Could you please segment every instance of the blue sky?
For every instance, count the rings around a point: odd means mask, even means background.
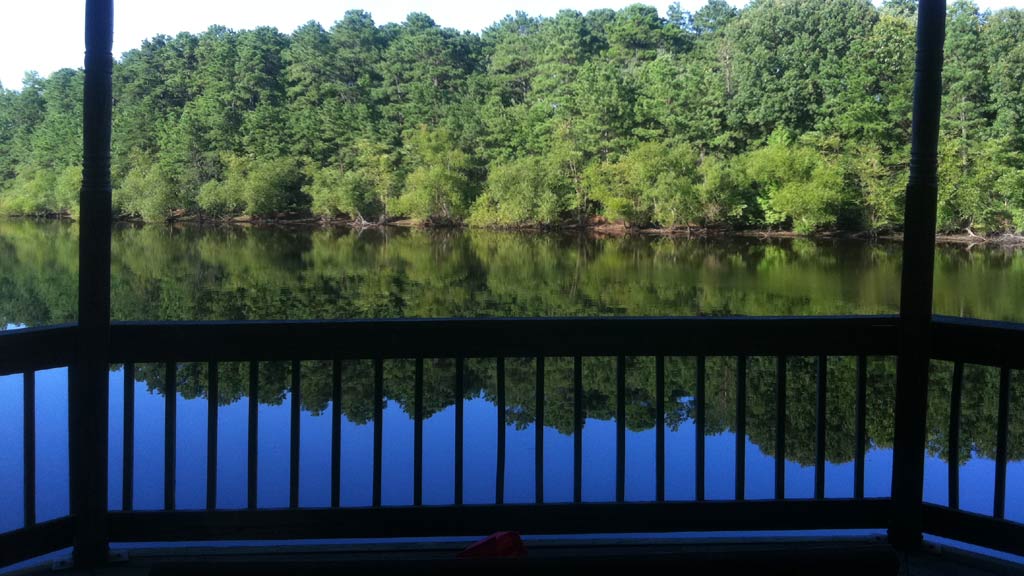
[[[402,21],[409,12],[426,12],[443,26],[466,30],[478,31],[506,15],[521,10],[534,15],[551,15],[564,7],[585,11],[596,8],[620,8],[637,0],[398,0],[169,0],[116,0],[115,54],[137,47],[142,40],[160,33],[173,34],[182,31],[200,32],[212,24],[220,24],[237,29],[252,28],[259,25],[272,25],[287,33],[308,20],[316,20],[327,27],[350,9],[364,9],[372,13],[377,24]],[[0,0],[0,82],[4,87],[18,89],[25,70],[34,70],[46,75],[61,67],[79,67],[82,61],[84,0]],[[978,0],[980,7],[993,9],[1008,6],[1024,6],[1024,0]],[[680,0],[682,8],[694,11],[704,4],[706,0]],[[663,15],[671,0],[650,0],[644,3],[656,6]],[[742,5],[747,0],[730,0],[733,4]]]

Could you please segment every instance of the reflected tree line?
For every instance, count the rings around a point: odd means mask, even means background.
[[[999,369],[968,365],[965,374],[962,401],[961,463],[974,458],[994,459],[996,450]],[[785,430],[786,459],[808,467],[815,463],[816,413],[816,357],[789,357],[787,363]],[[832,463],[850,462],[856,458],[856,358],[831,356],[828,360],[826,404],[826,458]],[[746,431],[753,443],[767,456],[775,453],[776,415],[776,357],[751,357],[747,359]],[[867,449],[893,447],[896,360],[889,357],[870,357],[867,362],[865,428]],[[736,430],[737,362],[735,357],[708,357],[706,362],[705,407],[706,434],[710,436]],[[647,431],[655,427],[657,415],[654,357],[626,357],[626,427],[633,431]],[[665,426],[673,432],[696,419],[696,359],[692,357],[667,357],[665,364]],[[574,429],[573,359],[557,357],[545,359],[544,388],[544,425],[570,436]],[[505,365],[506,423],[522,431],[536,422],[536,360],[532,358],[508,358]],[[616,413],[616,358],[587,358],[582,363],[584,418],[613,421]],[[348,420],[358,425],[372,423],[374,410],[374,377],[372,361],[342,361],[342,411]],[[927,437],[928,454],[948,460],[951,363],[934,362],[932,368]],[[455,361],[451,359],[424,359],[423,415],[426,420],[455,404]],[[332,395],[332,364],[328,362],[301,362],[301,406],[315,415],[329,414]],[[383,362],[385,403],[395,403],[412,419],[415,413],[414,360],[390,360]],[[497,404],[496,360],[471,358],[464,361],[464,401],[480,398]],[[259,402],[278,406],[286,402],[291,383],[290,362],[263,362],[259,364]],[[1024,383],[1016,372],[1011,387],[1009,459],[1024,460]],[[229,405],[248,396],[249,369],[246,363],[218,364],[220,404]],[[191,363],[177,366],[178,391],[186,400],[206,397],[207,364]],[[166,373],[164,365],[136,365],[136,380],[145,383],[150,392],[164,394]]]
[[[843,240],[769,239],[598,238],[576,235],[467,231],[294,229],[191,227],[118,227],[112,241],[112,315],[116,320],[217,320],[488,316],[673,315],[802,315],[894,313],[898,310],[899,244]],[[0,220],[0,325],[34,326],[74,321],[77,307],[77,225]],[[1017,287],[1024,283],[1024,260],[1011,251],[945,246],[936,254],[936,313],[1002,320],[1021,320]]]
[[[899,276],[898,245],[783,240],[767,242],[753,240],[707,241],[661,238],[596,238],[574,235],[460,231],[309,229],[125,227],[115,230],[112,245],[112,313],[115,319],[210,320],[482,316],[636,315],[885,313],[895,310],[898,302],[890,280]],[[8,297],[0,304],[0,319],[12,324],[38,325],[73,320],[76,306],[77,234],[76,226],[0,221],[0,292]]]

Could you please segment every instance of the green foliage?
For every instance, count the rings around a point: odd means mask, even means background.
[[[413,169],[406,178],[404,190],[398,201],[401,211],[415,218],[427,221],[448,222],[460,220],[466,216],[471,202],[471,193],[469,176],[470,157],[458,147],[449,131],[444,128],[432,129],[422,125],[407,137],[406,160]]]
[[[205,213],[216,217],[240,213],[245,210],[246,180],[244,161],[232,156],[228,161],[223,180],[210,180],[203,184],[197,196],[197,202],[199,206]]]
[[[848,171],[856,181],[855,189],[858,196],[854,200],[865,221],[860,226],[872,230],[882,230],[901,226],[906,179],[906,175],[899,171],[895,171],[884,153],[876,146],[864,144],[853,148],[852,153],[846,157],[850,164]]]
[[[551,17],[510,14],[477,35],[444,28],[423,13],[410,14],[404,23],[377,26],[368,12],[351,10],[328,29],[312,21],[287,34],[268,27],[236,31],[222,27],[148,39],[114,64],[113,177],[119,213],[154,220],[194,212],[215,216],[309,213],[373,222],[404,216],[432,223],[490,226],[587,225],[595,215],[637,226],[787,227],[802,233],[826,229],[882,231],[900,228],[908,163],[916,20],[915,2],[854,0],[758,0],[739,10],[722,0],[710,0],[693,14],[674,4],[663,14],[641,3],[614,10],[562,11]],[[972,0],[957,0],[949,6],[944,70],[939,228],[945,231],[1016,232],[1024,214],[1020,172],[1024,164],[1024,11],[981,11]],[[0,209],[9,214],[76,212],[62,171],[80,164],[82,72],[62,69],[45,78],[28,73],[19,92],[0,88]],[[771,139],[787,130],[789,142]]]
[[[57,171],[41,169],[35,169],[18,175],[13,181],[10,187],[0,191],[0,214],[11,215],[40,215],[55,213],[77,215],[78,200],[82,181],[82,170],[80,166],[71,165]]]
[[[360,173],[356,171],[342,172],[334,168],[322,168],[312,173],[311,183],[304,188],[304,192],[312,198],[312,204],[311,208],[314,214],[326,217],[335,217],[343,215],[350,215],[364,220],[363,212],[373,208],[372,187]]]
[[[118,187],[113,190],[113,206],[115,210],[124,214],[137,216],[147,221],[165,221],[178,203],[174,188],[159,166],[140,163],[131,168]]]
[[[834,224],[836,219],[835,207],[839,202],[843,181],[843,174],[835,162],[813,148],[794,141],[787,130],[776,130],[769,138],[766,146],[750,153],[745,160],[749,179],[763,190],[764,194],[759,197],[765,220],[769,224],[791,224],[794,230],[801,233],[808,233]]]
[[[696,190],[699,200],[700,215],[699,222],[705,225],[728,223],[742,223],[742,218],[748,205],[747,195],[750,188],[749,179],[741,163],[731,159],[718,156],[709,156],[704,158],[699,167],[700,182]]]
[[[35,215],[45,213],[48,208],[48,198],[52,193],[54,182],[53,174],[48,171],[36,169],[20,173],[0,195],[0,212],[11,215]]]
[[[304,177],[299,165],[292,158],[269,158],[255,159],[232,156],[225,159],[226,169],[223,180],[207,182],[200,191],[197,201],[202,209],[210,214],[219,215],[241,212],[250,216],[273,216],[279,213],[296,209],[303,200],[300,191]]]
[[[383,148],[368,141],[357,143],[355,165],[346,170],[332,166],[313,170],[310,184],[302,190],[312,199],[312,213],[327,217],[346,215],[361,222],[383,221],[387,219],[389,206],[394,196],[396,177],[391,155],[387,154]]]
[[[842,63],[856,41],[870,32],[878,14],[869,0],[838,0],[827,2],[816,0],[766,0],[753,3],[739,15],[726,31],[727,41],[735,46],[735,97],[732,105],[737,108],[736,126],[751,139],[763,138],[779,127],[787,127],[800,133],[813,129],[818,119],[826,113],[828,101],[844,93]]]
[[[70,165],[61,170],[57,177],[53,187],[53,197],[49,204],[59,212],[65,212],[77,218],[78,214],[78,200],[81,192],[82,182],[82,167],[77,165]]]
[[[483,194],[477,198],[472,207],[469,223],[473,225],[507,227],[530,225],[551,225],[559,223],[566,207],[566,197],[564,186],[559,185],[558,168],[545,158],[530,157],[505,163],[497,161],[491,164]]]
[[[594,198],[600,201],[608,218],[624,221],[627,226],[646,226],[653,223],[669,228],[696,222],[701,216],[698,196],[695,189],[697,173],[697,157],[687,145],[670,147],[658,142],[651,142],[640,145],[626,154],[616,162],[609,162],[592,166],[588,171],[586,177]]]

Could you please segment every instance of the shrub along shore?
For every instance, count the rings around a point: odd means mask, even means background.
[[[566,11],[545,18],[516,13],[475,34],[440,27],[426,14],[410,14],[404,23],[376,25],[367,11],[348,11],[328,29],[313,21],[288,34],[267,27],[237,31],[215,25],[202,33],[155,37],[121,56],[114,68],[113,206],[119,218],[156,222],[195,219],[206,221],[324,220],[369,225],[407,220],[424,225],[688,233],[724,230],[808,234],[894,234],[901,224],[909,145],[916,17],[913,0],[888,0],[877,7],[869,0],[761,0],[738,11],[722,0],[712,0],[692,14],[673,5],[664,15],[640,3],[620,10]],[[1013,8],[984,13],[970,0],[955,0],[949,6],[940,151],[939,233],[1000,237],[1024,230],[1024,12]],[[20,90],[0,89],[0,215],[76,215],[80,182],[82,71],[62,69],[45,78],[29,72]]]

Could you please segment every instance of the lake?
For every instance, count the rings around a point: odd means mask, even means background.
[[[112,314],[116,320],[217,320],[479,316],[888,314],[898,312],[900,244],[882,241],[737,238],[694,239],[653,237],[605,238],[511,232],[219,227],[118,226],[114,231],[112,250]],[[77,307],[77,227],[67,223],[0,220],[0,325],[9,329],[74,321]],[[945,245],[936,256],[936,313],[1024,322],[1024,253],[983,246]],[[961,440],[960,507],[991,515],[999,370],[968,366],[965,378]],[[584,359],[583,498],[589,502],[615,499],[615,361],[588,357]],[[495,496],[497,425],[495,364],[493,359],[469,359],[465,367],[465,503],[493,502]],[[67,373],[61,369],[38,373],[36,389],[38,520],[61,516],[67,512]],[[373,442],[373,365],[349,361],[342,366],[342,505],[370,504]],[[258,458],[259,506],[288,505],[290,365],[264,362],[260,367]],[[425,362],[424,425],[424,502],[432,505],[454,501],[454,362]],[[326,506],[330,497],[331,378],[328,364],[302,363],[300,505]],[[159,509],[163,503],[164,366],[138,365],[132,385],[135,399],[134,504],[137,509]],[[180,364],[177,373],[177,507],[198,508],[205,506],[206,365]],[[389,361],[385,363],[383,502],[387,505],[412,503],[413,362]],[[219,371],[218,507],[246,506],[247,365],[222,364]],[[534,500],[534,360],[507,359],[505,502]],[[545,364],[544,501],[571,501],[573,476],[572,359],[551,358]],[[655,486],[654,359],[627,358],[626,500],[652,500]],[[666,498],[694,499],[694,358],[666,359]],[[735,358],[707,359],[707,498],[734,497]],[[775,358],[749,358],[746,427],[746,498],[773,497]],[[786,497],[813,495],[815,359],[790,357],[786,399]],[[855,361],[851,358],[828,359],[826,497],[853,496]],[[890,358],[871,358],[868,365],[866,496],[888,496],[891,472],[895,362]],[[0,378],[0,531],[22,524],[22,385],[18,375]],[[951,365],[936,362],[929,400],[926,499],[946,503],[946,455]],[[1024,521],[1024,381],[1012,374],[1007,518]],[[110,507],[121,507],[123,367],[111,367]]]

